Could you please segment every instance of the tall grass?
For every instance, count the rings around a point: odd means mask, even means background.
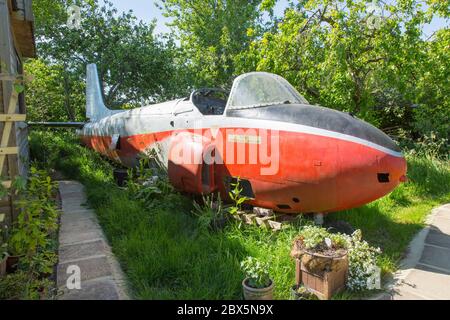
[[[240,260],[250,255],[270,263],[270,272],[275,284],[275,298],[289,299],[289,287],[294,283],[294,264],[289,255],[292,242],[302,218],[291,228],[275,233],[251,226],[240,227],[237,223],[228,225],[223,231],[205,232],[198,228],[197,219],[191,213],[191,200],[175,193],[158,202],[150,209],[129,197],[126,192],[115,185],[112,176],[112,166],[98,155],[78,145],[76,138],[69,133],[59,134],[44,132],[32,132],[30,142],[32,157],[42,165],[62,171],[68,178],[80,180],[86,187],[89,203],[96,211],[102,226],[128,278],[130,287],[135,298],[142,299],[235,299],[241,297],[241,283],[243,275],[239,267]],[[383,248],[381,262],[384,272],[394,271],[411,238],[423,226],[425,217],[432,207],[450,201],[450,173],[449,162],[425,156],[408,156],[410,182],[400,186],[388,196],[360,208],[332,214],[327,219],[348,221],[353,227],[362,229],[364,238],[372,244]],[[347,298],[353,295],[343,294],[340,298]]]

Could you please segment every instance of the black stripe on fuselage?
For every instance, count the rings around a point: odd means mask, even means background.
[[[352,136],[371,142],[394,151],[400,152],[401,150],[393,140],[379,129],[346,113],[324,107],[299,104],[281,104],[277,105],[242,109],[232,109],[227,110],[226,115],[232,117],[237,117],[255,119],[280,121],[302,125],[309,126]]]

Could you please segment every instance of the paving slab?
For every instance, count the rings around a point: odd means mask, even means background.
[[[428,218],[427,226],[412,241],[409,248],[409,253],[402,264],[403,267],[399,271],[395,277],[395,281],[389,293],[392,300],[450,300],[450,204],[447,204],[432,210],[431,214]],[[386,295],[382,296],[378,299],[384,299]]]
[[[57,268],[58,299],[63,300],[122,300],[129,299],[127,283],[119,264],[112,252],[98,222],[94,211],[86,206],[86,197],[83,186],[79,183],[74,181],[59,181],[59,188],[62,205],[62,213],[60,221],[59,244],[59,262]],[[81,289],[67,289],[67,283],[68,277],[73,275],[70,266],[77,266],[79,271]]]
[[[59,258],[60,264],[71,260],[81,259],[85,257],[94,256],[99,252],[103,252],[105,249],[105,245],[102,238],[97,240],[71,245],[62,246],[59,251]]]
[[[94,256],[87,258],[74,260],[63,263],[58,264],[58,268],[57,272],[58,274],[57,283],[58,287],[65,286],[68,278],[72,273],[67,274],[68,267],[75,265],[79,267],[81,272],[81,285],[84,281],[107,276],[112,276],[112,271],[106,256]]]
[[[406,290],[418,296],[425,298],[442,300],[446,300],[450,299],[450,276],[439,272],[433,271],[427,271],[415,269],[411,271],[411,272],[405,280],[403,286],[407,286]]]
[[[429,299],[425,299],[425,297],[417,295],[406,290],[402,290],[401,292],[397,292],[393,297],[390,297],[390,300],[427,300]]]
[[[444,217],[435,217],[433,220],[433,225],[431,229],[439,231],[445,234],[450,235],[450,219],[448,219]]]
[[[62,224],[60,229],[63,233],[67,234],[68,233],[74,233],[92,231],[98,231],[100,230],[100,226],[93,221],[95,220],[91,219],[87,218],[88,219],[73,219],[68,221],[66,220],[64,224]]]
[[[96,229],[98,230],[94,230],[82,232],[70,232],[60,233],[59,242],[61,246],[68,245],[72,245],[77,243],[89,241],[94,239],[98,239],[103,237],[100,229]]]
[[[430,230],[425,241],[428,244],[444,247],[450,248],[450,236],[436,229],[430,229]]]
[[[120,298],[117,287],[113,279],[109,278],[105,278],[101,279],[95,279],[91,281],[87,281],[83,283],[80,290],[68,290],[62,291],[62,296],[61,294],[60,300],[119,300]]]
[[[433,246],[426,244],[422,254],[421,260],[420,258],[419,263],[425,264],[437,267],[442,269],[446,269],[450,270],[450,249],[446,248],[439,247]]]

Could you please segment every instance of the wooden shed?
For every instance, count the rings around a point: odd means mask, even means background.
[[[26,112],[24,94],[22,90],[23,59],[35,57],[36,53],[34,34],[34,20],[32,12],[32,0],[0,0],[0,138],[0,162],[1,182],[6,188],[10,187],[12,182],[17,175],[26,177],[28,170],[28,130],[25,122]],[[0,199],[0,221],[3,217],[3,223],[8,223],[15,219],[15,212],[13,204],[14,200],[13,196],[7,196]]]

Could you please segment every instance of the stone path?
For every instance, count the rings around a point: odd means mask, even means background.
[[[85,207],[86,199],[83,185],[75,181],[59,181],[59,187],[62,203],[62,212],[59,239],[59,261],[57,269],[57,285],[60,293],[57,299],[64,300],[123,300],[128,299],[124,276],[117,261],[113,255],[105,237],[99,225],[94,211]],[[68,289],[67,284],[68,278],[74,275],[74,270],[79,266],[81,281],[81,289]]]
[[[384,295],[381,299],[404,300],[450,300],[450,203],[433,210],[427,222],[427,227],[420,232],[411,243],[408,255],[402,264],[401,269],[395,276],[396,281],[389,293]]]

